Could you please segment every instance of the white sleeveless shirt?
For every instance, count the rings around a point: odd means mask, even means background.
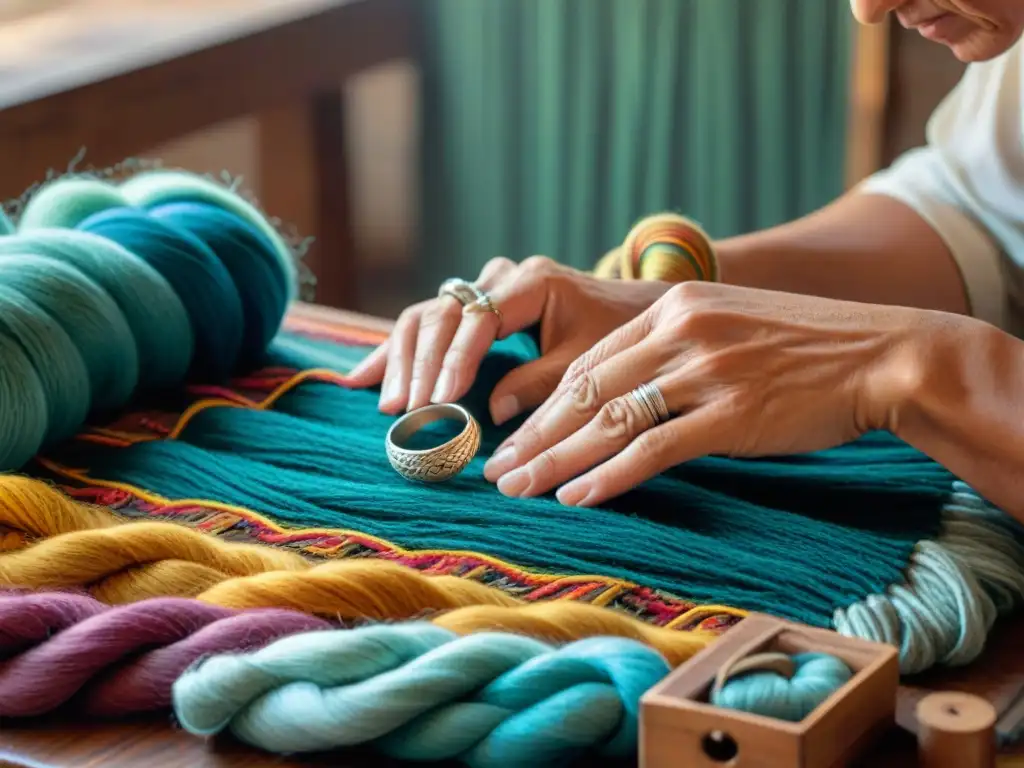
[[[1020,42],[997,59],[969,65],[961,80],[928,120],[926,146],[907,152],[889,168],[874,175],[860,185],[861,191],[891,196],[914,208],[937,232],[954,255],[965,282],[974,316],[1024,338],[1024,49]]]

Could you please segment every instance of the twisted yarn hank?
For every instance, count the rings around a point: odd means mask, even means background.
[[[330,628],[328,621],[294,611],[267,609],[239,612],[187,599],[161,598],[113,608],[85,595],[54,593],[0,594],[0,717],[24,717],[44,714],[72,701],[88,714],[109,717],[168,708],[172,682],[195,660],[214,653],[253,650],[286,635]]]
[[[573,602],[525,603],[495,588],[456,576],[430,576],[386,560],[340,560],[317,564],[295,553],[263,546],[226,542],[170,522],[121,522],[109,512],[75,502],[41,481],[15,476],[0,477],[0,525],[50,537],[22,549],[0,554],[0,586],[39,589],[82,588],[104,603],[122,604],[154,597],[195,597],[208,604],[238,609],[275,607],[349,620],[394,620],[415,618],[426,612],[446,611],[432,621],[461,634],[499,628],[508,631],[568,641],[596,635],[616,635],[651,643],[676,664],[688,658],[712,641],[708,636],[657,627],[609,609]]]
[[[264,354],[278,330],[297,284],[291,252],[262,215],[235,192],[206,179],[185,173],[156,171],[139,175],[116,187],[96,179],[68,177],[49,182],[30,198],[13,232],[6,217],[0,231],[0,399],[9,405],[0,412],[0,471],[18,469],[43,447],[52,446],[73,435],[87,419],[122,407],[139,390],[177,386],[187,376],[217,379]],[[128,225],[111,228],[114,205]],[[94,228],[88,221],[105,215]],[[80,232],[60,228],[80,225]]]
[[[645,645],[616,638],[594,638],[560,647],[510,634],[482,633],[462,638],[430,624],[410,624],[296,635],[245,656],[223,655],[207,659],[181,676],[173,687],[174,710],[181,725],[194,734],[212,734],[228,728],[243,741],[276,752],[314,751],[369,743],[389,756],[418,760],[458,759],[471,766],[555,765],[585,754],[622,758],[636,753],[639,697],[669,672],[667,661]]]

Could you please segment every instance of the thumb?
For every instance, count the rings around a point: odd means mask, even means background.
[[[564,347],[552,350],[547,354],[516,368],[503,377],[496,385],[490,396],[490,409],[493,422],[499,425],[526,411],[541,405],[557,388],[566,370],[576,356],[570,349]]]

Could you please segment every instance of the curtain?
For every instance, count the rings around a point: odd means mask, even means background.
[[[421,274],[426,288],[451,275],[472,277],[493,254],[519,259],[538,252],[583,269],[620,242],[634,221],[648,212],[673,209],[695,218],[716,238],[776,224],[814,209],[842,192],[852,22],[847,0],[419,0],[423,39],[422,79]]]

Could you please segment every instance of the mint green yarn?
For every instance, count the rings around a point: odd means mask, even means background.
[[[805,653],[792,656],[796,667],[794,676],[789,679],[778,673],[769,671],[754,672],[732,679],[719,690],[713,691],[710,702],[716,706],[743,711],[792,722],[801,721],[853,677],[852,670],[838,658],[822,653]]]
[[[139,363],[136,343],[124,316],[108,293],[76,269],[50,257],[12,254],[0,257],[0,284],[14,289],[36,304],[59,324],[70,338],[81,355],[87,369],[93,409],[106,410],[123,406],[131,396],[139,381]]]
[[[30,198],[19,219],[18,226],[19,231],[26,232],[42,228],[72,228],[89,216],[104,209],[125,205],[124,198],[116,188],[101,180],[85,177],[62,177],[46,183]]]
[[[122,247],[99,236],[72,230],[41,229],[0,238],[0,259],[13,255],[35,254],[55,259],[75,268],[107,292],[121,311],[135,340],[140,384],[146,387],[163,388],[178,385],[182,380],[191,362],[193,351],[193,334],[185,307],[167,281],[146,263]]]

